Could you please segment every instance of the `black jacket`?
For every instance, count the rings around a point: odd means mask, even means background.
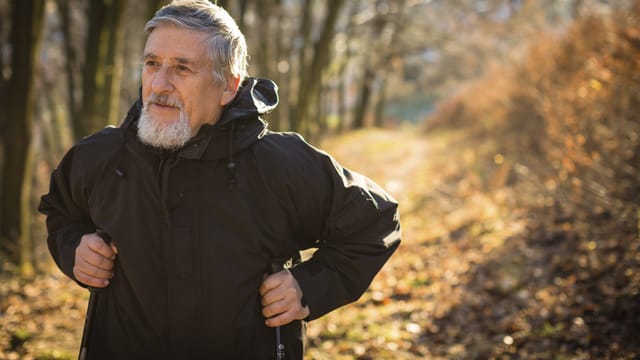
[[[99,228],[111,235],[119,250],[114,279],[99,299],[90,341],[89,359],[148,359],[181,358],[274,359],[274,330],[265,326],[260,303],[259,287],[272,259],[289,257],[304,249],[319,248],[313,257],[292,269],[311,311],[308,320],[313,320],[340,306],[358,299],[400,242],[399,221],[396,202],[371,180],[342,167],[329,155],[309,145],[298,134],[271,132],[259,117],[277,106],[277,87],[269,80],[251,78],[245,81],[234,101],[226,107],[220,121],[214,125],[206,125],[181,149],[173,152],[156,150],[137,141],[136,126],[141,106],[139,100],[131,109],[123,124],[117,128],[109,127],[82,140],[69,151],[53,173],[49,193],[43,196],[39,210],[47,215],[48,243],[51,254],[62,271],[73,279],[74,253],[82,235]],[[301,358],[304,322],[294,322],[283,329],[289,359]]]

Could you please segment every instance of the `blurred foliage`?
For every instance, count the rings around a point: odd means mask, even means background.
[[[517,178],[540,190],[539,204],[558,212],[571,212],[587,222],[590,217],[614,217],[626,232],[637,232],[640,197],[640,85],[640,2],[636,2],[631,11],[615,13],[609,16],[589,16],[578,22],[562,34],[544,33],[533,41],[525,61],[491,71],[481,79],[471,84],[447,101],[441,103],[433,116],[428,119],[425,126],[429,130],[441,127],[469,127],[479,134],[491,134],[499,144],[499,151],[511,178]]]

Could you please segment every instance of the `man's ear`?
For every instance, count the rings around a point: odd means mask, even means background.
[[[220,101],[220,105],[223,106],[227,105],[227,104],[233,100],[239,88],[240,82],[240,77],[234,77],[230,79],[229,79],[227,88],[224,90]]]

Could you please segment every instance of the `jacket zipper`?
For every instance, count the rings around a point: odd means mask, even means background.
[[[162,152],[156,175],[160,194],[161,205],[164,218],[164,223],[165,229],[162,241],[162,246],[164,257],[165,266],[163,266],[164,284],[167,309],[167,315],[168,326],[166,335],[166,341],[167,349],[172,353],[171,343],[170,339],[173,326],[171,318],[170,307],[171,301],[169,293],[169,280],[168,275],[169,257],[168,259],[169,250],[167,247],[168,238],[170,235],[170,216],[167,207],[167,197],[166,192],[168,177],[167,163],[169,159],[170,155],[168,152]]]
[[[158,182],[161,195],[161,205],[162,207],[166,225],[169,226],[170,222],[170,216],[169,211],[167,205],[167,197],[169,170],[171,169],[167,169],[167,164],[170,160],[171,154],[166,152],[161,155],[160,163],[158,167],[157,174]]]

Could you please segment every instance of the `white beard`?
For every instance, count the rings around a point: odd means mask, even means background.
[[[172,150],[179,149],[192,137],[192,133],[188,116],[182,109],[182,104],[177,102],[173,102],[165,97],[151,94],[150,98],[144,105],[137,125],[138,129],[138,136],[141,141],[146,144],[158,148]],[[176,105],[180,107],[180,112],[178,121],[174,121],[166,124],[156,121],[148,111],[148,104],[152,101],[167,105]]]

